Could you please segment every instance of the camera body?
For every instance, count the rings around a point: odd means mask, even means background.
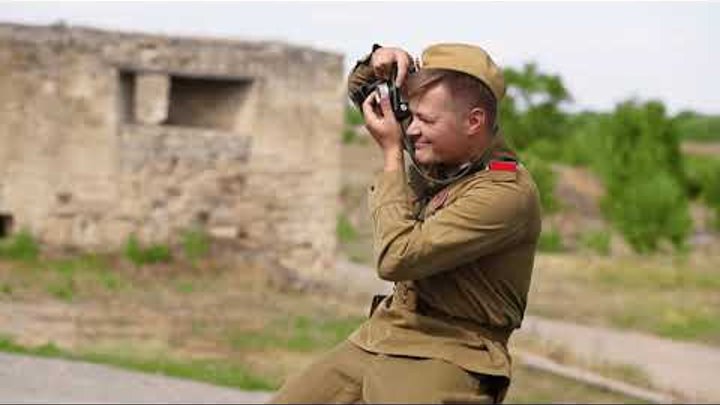
[[[400,90],[395,84],[395,79],[393,74],[390,80],[377,80],[371,83],[363,85],[355,92],[351,96],[351,98],[358,108],[367,98],[367,97],[376,92],[381,96],[387,94],[390,100],[392,109],[396,119],[400,122],[410,117],[410,111],[408,102],[403,99]]]

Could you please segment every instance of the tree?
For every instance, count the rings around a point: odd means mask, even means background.
[[[510,68],[504,70],[507,92],[506,96],[500,105],[500,116],[503,129],[512,145],[521,150],[542,139],[552,140],[564,136],[567,131],[567,117],[560,109],[560,105],[564,102],[570,101],[571,97],[559,76],[547,74],[540,72],[535,63],[526,63],[520,71]]]

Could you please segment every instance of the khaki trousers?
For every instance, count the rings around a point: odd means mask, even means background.
[[[507,379],[503,377],[495,377],[469,373],[461,368],[443,360],[376,354],[365,351],[350,342],[345,341],[324,355],[302,372],[289,378],[269,403],[346,403],[396,403],[481,404],[501,402],[507,389]]]

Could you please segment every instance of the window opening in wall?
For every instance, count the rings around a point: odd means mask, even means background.
[[[121,71],[119,74],[119,101],[118,105],[120,118],[122,123],[134,123],[135,109],[135,73],[126,71]]]
[[[239,121],[243,119],[243,105],[248,101],[252,80],[234,80],[214,78],[202,78],[178,76],[171,76],[169,109],[167,125],[207,128],[233,132],[244,125]]]
[[[5,213],[0,213],[0,238],[5,238],[11,235],[14,221],[13,216]]]

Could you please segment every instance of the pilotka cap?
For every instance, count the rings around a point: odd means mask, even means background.
[[[505,83],[502,71],[493,61],[487,52],[481,48],[473,45],[454,43],[443,43],[433,45],[425,49],[422,55],[422,69],[445,69],[463,72],[479,79],[490,89],[495,97],[497,102],[501,100],[505,93]]]

